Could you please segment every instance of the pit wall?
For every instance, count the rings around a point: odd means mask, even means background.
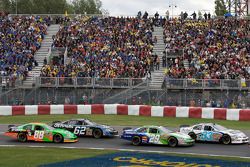
[[[159,106],[137,105],[108,104],[94,104],[92,105],[35,105],[13,106],[0,106],[0,116],[30,115],[42,115],[65,114],[103,114],[107,115],[111,114],[116,115],[128,115],[141,116],[164,117],[192,118],[218,119],[221,120],[249,121],[250,121],[250,109],[237,109],[215,108],[188,107]]]

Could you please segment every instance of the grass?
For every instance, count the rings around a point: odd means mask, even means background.
[[[154,125],[160,125],[170,127],[178,127],[183,124],[188,125],[192,125],[197,123],[206,122],[218,123],[219,124],[227,127],[230,128],[242,130],[250,130],[250,121],[232,121],[220,120],[204,119],[182,118],[157,117],[134,116],[112,115],[38,115],[40,116],[34,115],[30,115],[32,116],[4,116],[0,117],[0,124],[20,124],[32,122],[40,122],[51,123],[54,121],[59,121],[66,120],[74,118],[87,118],[98,123],[111,125],[113,126],[117,125],[126,126],[131,126]]]
[[[1,156],[0,166],[4,166],[13,167],[17,166],[22,167],[31,167],[46,164],[65,161],[70,160],[82,158],[87,158],[96,156],[100,155],[109,154],[117,152],[118,151],[104,150],[99,150],[77,149],[55,148],[35,148],[15,147],[0,147],[0,158]],[[237,158],[227,157],[216,157],[200,156],[181,154],[163,154],[165,155],[191,157],[201,158],[216,159],[231,161],[250,162],[250,159]]]
[[[78,149],[74,149],[52,148],[34,148],[14,147],[16,148],[10,147],[0,147],[0,158],[1,156],[0,166],[5,167],[31,167],[46,164],[57,162],[61,162],[63,161],[75,159],[92,157],[105,154],[113,153],[116,151],[102,150],[96,150]]]

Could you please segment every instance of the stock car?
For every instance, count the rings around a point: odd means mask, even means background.
[[[6,136],[8,136],[18,140],[18,141],[23,142],[29,141],[48,142],[60,143],[65,142],[76,142],[78,141],[77,136],[72,133],[69,131],[61,129],[56,129],[46,124],[42,123],[27,123],[29,124],[19,125],[21,126],[9,125],[9,130],[3,134]]]
[[[180,132],[187,134],[197,141],[214,142],[219,142],[225,144],[225,145],[230,144],[238,144],[247,143],[249,142],[249,138],[242,132],[238,130],[236,130],[228,129],[220,125],[212,123],[199,123],[201,124],[196,124],[192,126],[184,125],[180,126]]]
[[[118,131],[117,131],[109,126],[98,124],[87,119],[70,119],[72,120],[62,121],[64,122],[58,121],[56,121],[52,123],[52,127],[56,128],[60,128],[68,130],[78,136],[92,136],[97,139],[105,136],[108,137],[112,137],[118,135]]]
[[[133,145],[137,146],[143,144],[152,144],[165,145],[169,145],[170,147],[183,146],[190,146],[194,144],[195,142],[189,135],[183,134],[179,132],[173,132],[164,127],[160,126],[145,126],[134,129],[128,128],[124,128],[123,132],[122,133],[121,138],[132,142]]]

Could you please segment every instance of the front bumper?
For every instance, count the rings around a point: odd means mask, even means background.
[[[195,144],[195,141],[193,140],[178,140],[178,145],[183,146],[190,146]]]
[[[64,139],[64,142],[67,143],[71,143],[78,142],[78,138],[73,138],[71,139]]]
[[[103,136],[107,136],[111,137],[116,136],[118,135],[118,131],[114,130],[112,131],[106,131],[103,135]]]
[[[238,144],[249,143],[249,138],[247,137],[239,137],[241,138],[232,139],[231,143],[234,144]]]

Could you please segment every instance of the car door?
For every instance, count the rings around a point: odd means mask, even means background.
[[[43,141],[44,136],[45,132],[45,130],[43,126],[39,125],[34,125],[34,130],[30,133],[33,135],[33,139],[36,141]]]
[[[213,136],[214,131],[213,127],[209,125],[205,125],[204,128],[202,135],[202,140],[205,141],[214,141]]]
[[[160,144],[160,134],[158,129],[156,128],[148,128],[149,138],[149,143],[156,144]]]
[[[73,133],[78,136],[84,136],[86,133],[86,127],[87,126],[83,125],[83,122],[79,120],[72,120],[71,119],[70,124],[74,126],[74,130]]]

